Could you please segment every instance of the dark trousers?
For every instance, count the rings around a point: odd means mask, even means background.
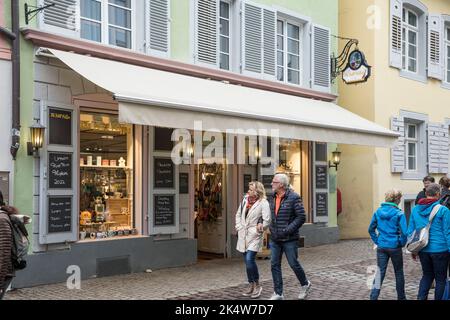
[[[2,300],[6,292],[6,291],[11,283],[13,278],[11,277],[7,277],[5,280],[4,286],[1,288],[0,289],[0,300]]]
[[[429,291],[434,280],[436,281],[435,294],[435,300],[442,300],[445,288],[449,265],[449,261],[450,257],[448,252],[434,253],[420,252],[419,256],[422,268],[423,275],[420,283],[418,295],[417,300],[427,300],[428,298]]]
[[[257,252],[251,251],[247,251],[247,252],[243,254],[246,266],[247,275],[248,281],[249,283],[258,282],[259,280],[259,275],[258,268],[256,262],[256,258]]]
[[[290,266],[294,272],[302,286],[309,284],[304,271],[298,260],[298,241],[278,242],[270,241],[271,254],[271,268],[274,286],[274,290],[276,294],[281,295],[283,294],[283,283],[281,267],[282,255],[284,252]]]
[[[396,288],[398,300],[406,300],[405,289],[405,283],[403,265],[403,256],[401,248],[393,249],[389,249],[377,248],[377,264],[378,268],[371,292],[370,297],[371,300],[377,300],[379,296],[381,289],[382,284],[384,280],[388,264],[391,258],[394,269],[396,281]]]

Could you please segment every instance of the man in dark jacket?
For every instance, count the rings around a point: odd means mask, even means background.
[[[418,205],[419,200],[424,199],[428,198],[427,197],[425,193],[426,188],[431,184],[436,182],[435,181],[434,177],[430,176],[426,176],[423,180],[423,184],[424,186],[423,190],[419,192],[416,198],[415,205]]]
[[[274,193],[273,197],[269,198],[271,213],[271,224],[270,226],[271,240],[270,246],[271,250],[271,267],[274,286],[274,293],[270,300],[283,300],[283,284],[281,268],[282,253],[284,252],[290,266],[296,275],[301,285],[299,299],[303,300],[307,297],[311,284],[307,279],[304,271],[298,260],[298,252],[299,230],[306,220],[305,211],[300,196],[291,189],[288,176],[284,174],[276,174],[272,181],[272,189]]]
[[[14,273],[11,254],[12,250],[12,235],[11,224],[9,215],[6,211],[0,210],[0,301],[3,297],[12,280]],[[4,208],[3,196],[0,191],[0,209]]]
[[[445,176],[440,179],[439,183],[441,187],[441,193],[440,204],[446,206],[449,210],[450,208],[450,178],[446,176]]]

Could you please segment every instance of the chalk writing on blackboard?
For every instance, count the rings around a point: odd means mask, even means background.
[[[49,189],[72,189],[72,154],[66,153],[62,153],[50,152],[48,155],[48,173]]]
[[[72,226],[72,197],[48,197],[48,233],[52,233],[71,232]]]
[[[175,188],[174,182],[174,178],[175,168],[171,158],[155,158],[154,171],[154,188]]]
[[[154,195],[154,226],[171,226],[175,225],[175,195]]]
[[[58,109],[49,109],[49,144],[54,145],[61,145],[72,146],[72,112]]]

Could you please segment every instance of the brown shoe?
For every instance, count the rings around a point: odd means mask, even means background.
[[[262,292],[262,286],[257,282],[256,282],[254,287],[253,294],[252,293],[251,298],[256,299],[254,298],[259,298]]]
[[[244,290],[243,295],[244,296],[248,297],[252,295],[254,292],[255,287],[255,283],[251,282],[253,283],[249,283],[249,286]]]

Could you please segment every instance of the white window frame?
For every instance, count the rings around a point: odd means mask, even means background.
[[[444,38],[444,46],[445,68],[444,81],[445,83],[450,85],[450,25],[446,23],[445,27]]]
[[[418,128],[418,124],[409,122],[405,122],[405,145],[406,143],[405,152],[405,170],[411,172],[416,172],[418,169],[418,155],[419,145],[418,132],[419,132]],[[415,160],[414,169],[409,168],[409,158],[411,157],[409,153],[409,145],[414,143],[415,147],[415,152],[414,156]],[[410,128],[414,128],[415,136],[414,138],[409,137],[409,130]]]
[[[276,71],[277,81],[297,86],[303,86],[304,81],[302,76],[303,72],[303,59],[304,51],[303,47],[304,43],[302,37],[304,25],[294,20],[281,16],[277,14],[277,25],[280,20],[283,24],[283,52],[283,65],[281,66],[278,62],[278,52],[280,51],[278,48],[278,36],[280,35],[278,32],[278,27],[277,28],[277,37],[276,39],[277,43],[276,45],[277,49],[276,66],[277,70]],[[293,39],[299,41],[299,50],[297,54],[299,57],[299,70],[291,69],[299,72],[299,84],[293,83],[288,81],[288,44],[289,37],[288,36],[288,23],[299,28],[299,39]],[[278,80],[278,70],[279,66],[283,68],[283,80]]]
[[[410,73],[416,75],[419,73],[419,65],[420,61],[419,50],[419,37],[420,33],[419,24],[420,22],[418,14],[412,10],[408,8],[403,7],[403,11],[402,13],[406,21],[404,21],[402,16],[402,32],[404,36],[402,38],[402,71]],[[409,48],[413,44],[409,42],[409,36],[410,32],[415,33],[416,35],[416,44],[414,45],[416,48],[416,58],[411,58]],[[417,26],[409,25],[409,15],[412,14],[416,17]],[[416,63],[415,68],[417,70],[413,71],[409,70],[410,64],[410,59],[414,59]]]
[[[80,38],[84,40],[91,41],[95,43],[99,43],[127,50],[136,50],[136,19],[137,21],[136,13],[137,11],[136,0],[131,0],[130,4],[132,8],[126,8],[115,4],[109,3],[109,0],[93,0],[101,3],[101,21],[94,20],[87,18],[81,16],[81,0],[80,3],[80,14],[79,18],[80,34]],[[109,19],[109,7],[110,5],[115,7],[122,8],[131,12],[131,29],[126,28],[119,26],[110,24]],[[110,26],[128,31],[130,31],[131,35],[131,48],[126,48],[114,45],[109,43],[109,28]],[[101,24],[101,41],[99,42],[81,37],[81,20],[85,20]]]
[[[218,44],[218,69],[226,71],[231,71],[233,68],[233,40],[234,40],[233,33],[234,18],[233,11],[233,0],[219,0],[218,24],[219,43]],[[229,8],[229,13],[228,24],[229,28],[228,32],[228,36],[222,35],[220,29],[220,20],[222,19],[226,20],[226,18],[222,18],[220,14],[220,7],[222,2],[228,4]],[[222,51],[221,44],[221,37],[228,37],[229,49],[229,53]],[[228,63],[228,69],[221,69],[221,54],[227,54],[229,58]]]

